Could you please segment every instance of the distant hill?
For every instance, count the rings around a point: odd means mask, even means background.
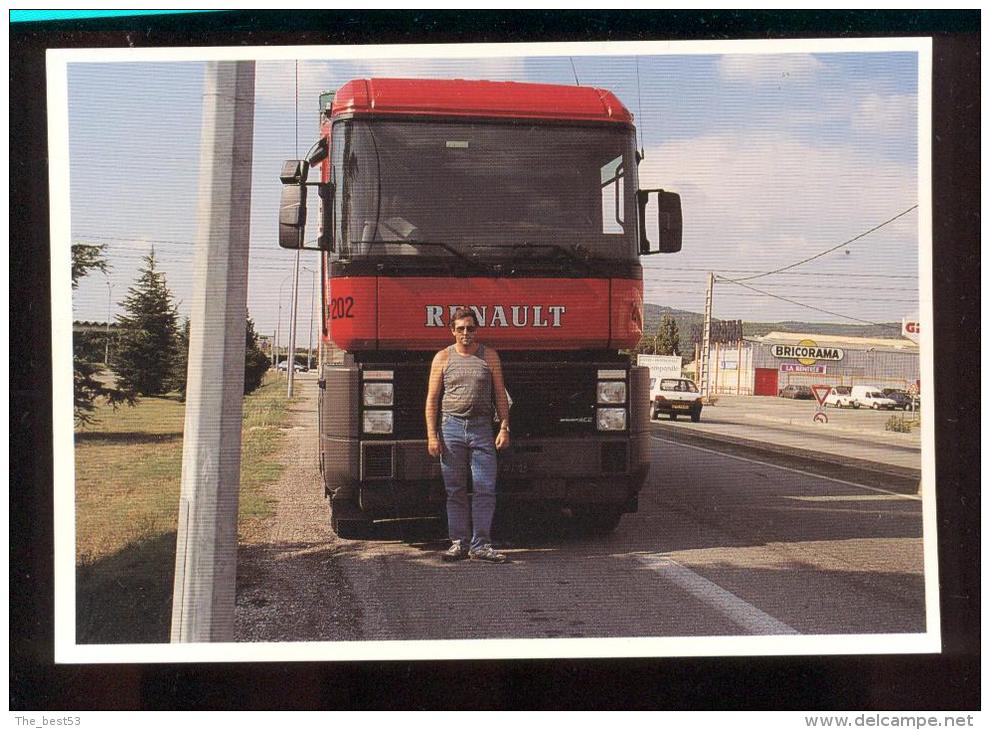
[[[896,338],[900,336],[901,323],[897,322],[884,323],[888,326],[824,323],[787,320],[779,322],[743,322],[744,337],[753,337],[765,335],[772,331],[872,338]],[[656,332],[662,315],[669,314],[675,319],[680,335],[683,354],[689,359],[693,357],[693,348],[691,340],[692,325],[702,326],[703,322],[703,314],[653,304],[644,303],[645,332],[651,335]]]

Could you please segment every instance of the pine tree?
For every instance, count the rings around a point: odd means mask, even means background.
[[[661,319],[657,332],[657,338],[656,353],[662,355],[680,355],[680,350],[679,333],[676,321],[670,314],[664,314]]]
[[[100,398],[115,409],[123,403],[134,405],[136,401],[136,394],[127,388],[110,387],[96,377],[102,367],[92,359],[92,348],[87,348],[87,343],[83,337],[73,336],[73,365],[74,387],[73,395],[74,419],[78,425],[85,426],[92,423],[96,400]],[[93,269],[107,274],[111,268],[105,257],[105,245],[73,244],[71,248],[71,284],[73,291],[77,288],[80,280]]]
[[[187,316],[179,333],[177,354],[173,366],[172,380],[180,395],[180,400],[184,402],[186,397],[188,364],[188,354],[190,338],[190,320]]]
[[[263,378],[269,367],[269,357],[259,348],[259,339],[250,315],[246,312],[246,337],[244,381],[244,395],[251,393],[261,385]],[[174,379],[182,400],[185,400],[187,383],[188,355],[190,328],[190,320],[186,317],[179,339],[179,353],[176,359],[174,371]]]
[[[174,374],[179,351],[178,313],[163,273],[156,269],[155,253],[153,248],[148,256],[136,282],[122,303],[126,313],[117,316],[120,333],[119,349],[114,369],[121,384],[142,395],[162,395],[176,385]]]
[[[269,358],[261,349],[259,345],[259,338],[252,319],[247,315],[246,337],[245,368],[244,385],[244,393],[248,394],[259,387],[269,367]]]

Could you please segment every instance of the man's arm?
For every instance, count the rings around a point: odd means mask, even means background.
[[[443,370],[447,360],[448,354],[446,350],[441,350],[433,358],[428,384],[428,390],[425,407],[425,415],[428,444],[427,448],[431,456],[440,456],[442,452],[442,446],[438,432],[438,415],[440,394],[442,390]]]
[[[496,448],[501,449],[508,445],[510,429],[509,425],[510,411],[500,359],[495,349],[485,347],[485,358],[492,372],[492,384],[497,414],[501,424],[499,433],[496,439]]]

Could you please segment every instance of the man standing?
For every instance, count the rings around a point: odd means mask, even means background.
[[[448,529],[452,545],[443,556],[444,561],[456,561],[467,557],[490,562],[504,562],[506,558],[491,546],[490,530],[495,508],[496,452],[509,446],[509,406],[498,352],[474,340],[478,324],[476,313],[471,308],[458,308],[451,317],[451,331],[456,343],[436,353],[432,363],[425,411],[429,454],[440,458],[447,499]],[[493,393],[495,405],[501,425],[497,437],[493,438]],[[473,487],[473,499],[469,502],[467,492],[467,474],[470,467]],[[438,432],[438,404],[441,412],[440,428]]]

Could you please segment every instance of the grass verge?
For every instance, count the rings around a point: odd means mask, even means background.
[[[82,643],[143,643],[168,641],[181,470],[184,405],[176,397],[142,398],[136,407],[101,408],[93,425],[76,433],[75,457],[76,515],[76,594],[77,642]],[[279,478],[283,467],[277,459],[289,413],[282,382],[270,376],[260,388],[244,399],[238,527],[241,537],[252,532],[274,510],[263,487]]]

